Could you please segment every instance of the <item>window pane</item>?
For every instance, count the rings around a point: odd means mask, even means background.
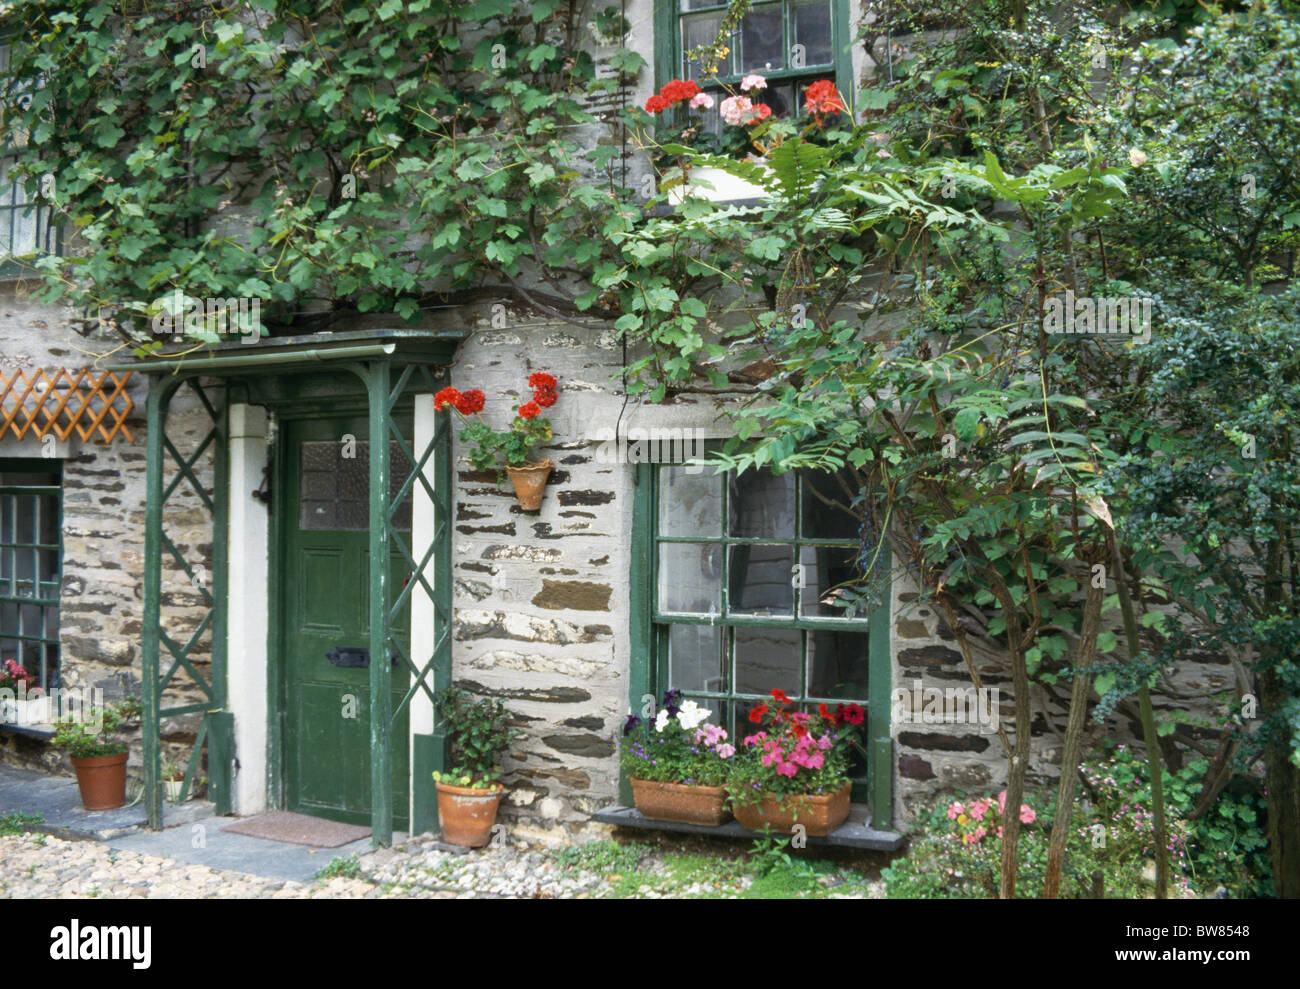
[[[334,529],[336,520],[335,505],[334,501],[315,501],[303,500],[301,504],[299,525],[302,530],[319,530]]]
[[[730,548],[729,613],[759,616],[789,617],[793,615],[794,591],[793,585],[794,569],[793,547],[786,545],[759,545],[734,546]]]
[[[841,698],[863,702],[868,696],[867,683],[869,664],[869,640],[867,632],[808,631],[808,695],[814,697]]]
[[[794,538],[794,492],[795,476],[792,471],[778,476],[765,471],[750,470],[739,474],[729,474],[730,494],[728,534],[735,537],[748,538]]]
[[[786,629],[736,628],[734,632],[735,692],[765,695],[775,688],[780,688],[792,696],[798,694],[800,677],[800,647],[801,633],[796,630]]]
[[[668,628],[668,686],[675,689],[719,693],[725,691],[725,683],[722,656],[722,628],[718,626],[690,625],[673,625]]]
[[[800,550],[801,575],[800,612],[804,617],[850,618],[846,609],[837,603],[843,593],[840,585],[861,577],[857,564],[859,553],[858,548],[804,546]],[[866,618],[864,614],[859,613],[851,617]]]
[[[766,103],[772,110],[774,116],[780,118],[789,118],[792,114],[792,94],[793,88],[792,84],[777,85],[773,84],[763,91],[761,102]]]
[[[721,24],[721,13],[682,17],[682,39],[683,77],[700,81],[703,77],[702,67],[698,61],[689,59],[689,54],[693,49],[711,45],[717,37]],[[728,74],[727,60],[723,60],[718,67],[719,74]]]
[[[850,470],[843,470],[835,474],[824,472],[809,472],[802,474],[801,537],[808,540],[859,539],[859,517],[851,505],[859,492],[856,473]]]
[[[742,72],[779,70],[785,67],[782,4],[752,8],[745,16],[740,25],[742,64]]]
[[[658,599],[660,612],[692,614],[721,614],[722,547],[715,544],[669,544],[659,546],[658,575]]]
[[[307,530],[329,529],[359,531],[369,529],[369,444],[360,441],[353,446],[334,441],[313,441],[302,443],[300,457],[300,528]],[[389,443],[390,468],[389,497],[394,498],[414,468],[395,441]],[[409,491],[398,507],[394,521],[399,530],[410,529],[411,501]]]
[[[332,499],[337,495],[337,474],[323,471],[304,471],[302,478],[302,496],[311,499],[325,498]]]
[[[722,496],[722,477],[707,469],[691,473],[687,467],[664,467],[659,468],[659,536],[714,538],[721,534]]]
[[[793,4],[791,9],[792,45],[803,45],[801,53],[804,67],[828,64],[833,61],[831,25],[831,5],[829,0],[814,0],[810,2]]]

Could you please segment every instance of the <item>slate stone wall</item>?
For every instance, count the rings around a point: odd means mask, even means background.
[[[99,688],[110,702],[140,691],[142,596],[146,487],[145,440],[147,379],[133,374],[127,388],[135,407],[126,421],[132,440],[120,433],[109,445],[94,437],[57,445],[63,473],[63,552],[60,606],[61,686],[72,688]],[[114,337],[82,337],[74,327],[75,314],[66,308],[41,305],[30,297],[30,282],[0,283],[0,367],[3,371],[93,367],[118,347]],[[192,568],[201,567],[210,583],[212,540],[210,517],[196,494],[184,483],[167,502],[165,529]],[[186,642],[206,612],[199,591],[168,555],[164,558],[162,605],[165,627],[175,641]],[[211,422],[186,389],[173,400],[168,435],[186,456],[195,448]],[[0,732],[0,760],[69,772],[65,756],[43,743]],[[194,740],[197,717],[189,716],[162,725],[168,753],[176,756],[188,751]],[[42,444],[29,438],[19,441],[11,432],[0,438],[0,458],[41,456]],[[181,674],[176,686],[164,694],[165,707],[199,700],[202,695]],[[205,633],[193,658],[198,672],[210,676],[210,637]],[[208,452],[194,466],[201,483],[211,492],[213,460]],[[133,744],[130,767],[138,770],[141,746]]]

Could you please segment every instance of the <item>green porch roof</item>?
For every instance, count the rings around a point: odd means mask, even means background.
[[[145,356],[107,365],[107,370],[115,372],[166,373],[201,372],[207,377],[236,376],[264,373],[285,374],[296,368],[319,370],[321,362],[380,359],[402,364],[450,364],[458,344],[470,334],[470,328],[442,329],[374,326],[369,328],[335,332],[321,332],[298,336],[263,338],[251,344],[239,339],[217,344],[192,346],[183,350]]]

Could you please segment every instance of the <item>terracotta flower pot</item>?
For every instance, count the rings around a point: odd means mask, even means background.
[[[760,831],[768,823],[775,832],[792,833],[795,824],[804,825],[809,836],[824,836],[835,830],[848,818],[850,807],[851,783],[846,782],[837,792],[826,794],[781,795],[764,791],[758,804],[733,804],[733,811],[738,822],[749,831]]]
[[[645,818],[681,823],[716,827],[728,820],[732,814],[724,807],[725,791],[723,787],[705,786],[651,781],[630,778],[635,806]]]
[[[491,789],[460,787],[437,782],[439,822],[442,842],[467,847],[482,847],[488,844],[500,801],[504,793],[504,787],[498,784]]]
[[[115,809],[125,804],[125,793],[127,752],[117,754],[83,758],[70,758],[76,773],[83,806],[88,811]]]
[[[521,467],[506,466],[506,470],[510,477],[520,504],[525,511],[533,511],[540,508],[543,498],[545,485],[554,466],[553,462],[548,458],[539,462]]]

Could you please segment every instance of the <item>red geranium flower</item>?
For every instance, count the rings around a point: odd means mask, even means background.
[[[808,730],[801,722],[795,721],[793,724],[793,733],[797,738],[801,738],[805,737],[809,734]]]
[[[805,111],[817,118],[819,124],[824,115],[837,113],[846,109],[838,93],[834,83],[830,80],[820,80],[810,85],[805,94]]]
[[[790,703],[790,699],[781,688],[776,688],[771,691],[771,696],[777,701],[782,704],[786,704]]]
[[[519,416],[525,419],[531,419],[539,415],[541,410],[539,405],[534,401],[529,401],[521,406],[518,412]]]
[[[694,80],[680,80],[674,79],[665,84],[659,91],[659,95],[671,104],[691,99],[701,91],[698,85]]]
[[[645,104],[645,109],[648,113],[657,114],[667,109],[671,106],[671,102],[661,95],[656,94],[649,97]]]
[[[772,113],[771,107],[765,104],[754,104],[750,110],[751,116],[746,122],[751,126],[769,118]]]
[[[458,407],[462,399],[461,393],[455,388],[448,386],[436,393],[434,397],[434,403],[435,411],[441,411],[444,406],[448,404]]]
[[[553,376],[544,372],[535,372],[529,376],[528,383],[528,387],[536,389],[555,389],[557,386],[557,379]]]
[[[751,710],[748,715],[748,720],[752,723],[760,723],[767,713],[768,709],[766,704],[761,704]]]
[[[557,401],[558,393],[555,388],[538,388],[534,393],[533,400],[541,407],[546,408],[551,407]]]
[[[460,394],[454,402],[456,409],[463,415],[470,415],[480,412],[484,408],[485,400],[484,394],[481,390],[473,389]]]
[[[838,725],[840,721],[840,715],[836,712],[832,712],[825,703],[820,703],[818,708],[819,714],[822,718],[827,720],[833,725]]]

